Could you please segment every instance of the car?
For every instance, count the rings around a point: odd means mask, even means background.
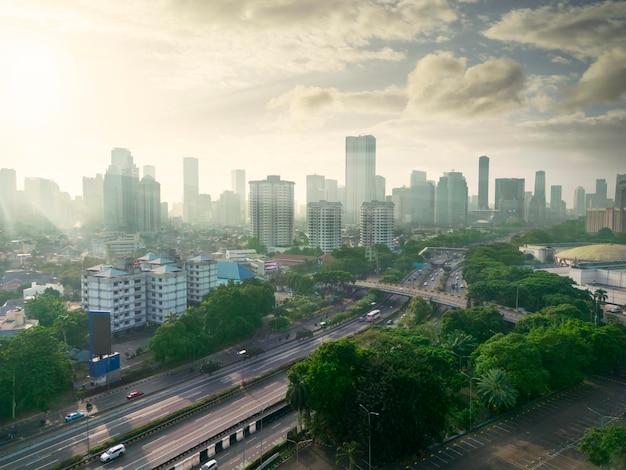
[[[199,469],[202,470],[217,470],[218,468],[217,461],[215,460],[211,460],[202,465],[203,466]]]
[[[423,286],[424,284],[424,286],[428,286],[428,282],[424,282]]]
[[[118,444],[108,449],[103,453],[101,454],[100,459],[101,462],[105,463],[123,455],[126,450],[124,444]]]
[[[73,412],[66,415],[65,420],[65,422],[70,422],[81,418],[85,416],[86,415],[82,412]]]
[[[126,398],[128,399],[132,399],[143,395],[145,393],[142,391],[131,391],[127,396]]]
[[[393,319],[388,319],[386,322],[387,325],[392,325],[394,323]]]

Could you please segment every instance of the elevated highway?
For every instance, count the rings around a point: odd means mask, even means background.
[[[419,287],[406,285],[389,284],[365,280],[367,281],[357,281],[356,285],[360,287],[371,288],[376,288],[381,291],[411,297],[418,295],[429,301],[455,308],[467,308],[467,298],[462,295],[453,294],[427,289],[423,289]],[[499,310],[504,316],[505,321],[515,323],[526,315],[518,312],[513,309],[503,306],[492,304],[488,304]]]

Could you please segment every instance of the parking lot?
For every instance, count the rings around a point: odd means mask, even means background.
[[[416,470],[457,469],[493,470],[519,468],[524,469],[593,469],[598,468],[586,462],[577,449],[578,442],[590,427],[616,423],[626,426],[624,414],[626,407],[626,381],[597,379],[567,391],[558,393],[501,419],[494,421],[435,448],[425,458],[405,467]]]

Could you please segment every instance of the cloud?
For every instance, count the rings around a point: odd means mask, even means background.
[[[464,119],[497,115],[520,107],[522,101],[520,97],[525,81],[521,65],[508,58],[488,59],[483,63],[467,68],[466,59],[454,57],[450,52],[435,54],[429,54],[418,62],[415,68],[409,75],[407,85],[408,102],[406,112],[409,116],[418,116],[429,119]]]
[[[601,55],[584,73],[576,85],[568,94],[565,106],[570,109],[594,105],[600,103],[615,104],[626,94],[626,47],[617,47],[612,50]]]
[[[607,2],[572,8],[562,3],[558,7],[548,6],[535,9],[522,9],[514,10],[504,15],[501,20],[482,33],[491,39],[530,45],[543,49],[564,51],[581,58],[598,56],[609,47],[626,43],[626,2]]]

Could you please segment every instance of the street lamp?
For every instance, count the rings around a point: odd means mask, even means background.
[[[297,442],[293,440],[286,438],[286,441],[293,443],[296,447],[296,470],[299,468],[299,445],[303,443],[307,443],[312,442],[313,439],[309,439]]]
[[[466,358],[470,359],[472,357],[468,355],[460,355],[451,350],[450,351],[450,352],[459,358],[459,370],[463,369],[462,368],[462,358]]]
[[[519,285],[517,285],[516,292],[516,312],[518,311],[519,301]]]
[[[603,415],[593,409],[589,407],[587,407],[587,409],[597,415],[601,418],[601,427],[605,426],[611,422],[619,418],[619,416],[611,416]],[[607,419],[606,423],[605,423],[604,419]]]
[[[469,379],[469,429],[473,428],[472,427],[472,380],[476,379],[478,377],[471,377],[467,374],[461,371],[459,371],[460,373]]]
[[[371,412],[363,405],[359,403],[359,406],[367,413],[368,417],[368,465],[370,470],[371,470],[372,466],[371,455],[371,417],[372,415],[379,416],[379,413],[375,412]]]

